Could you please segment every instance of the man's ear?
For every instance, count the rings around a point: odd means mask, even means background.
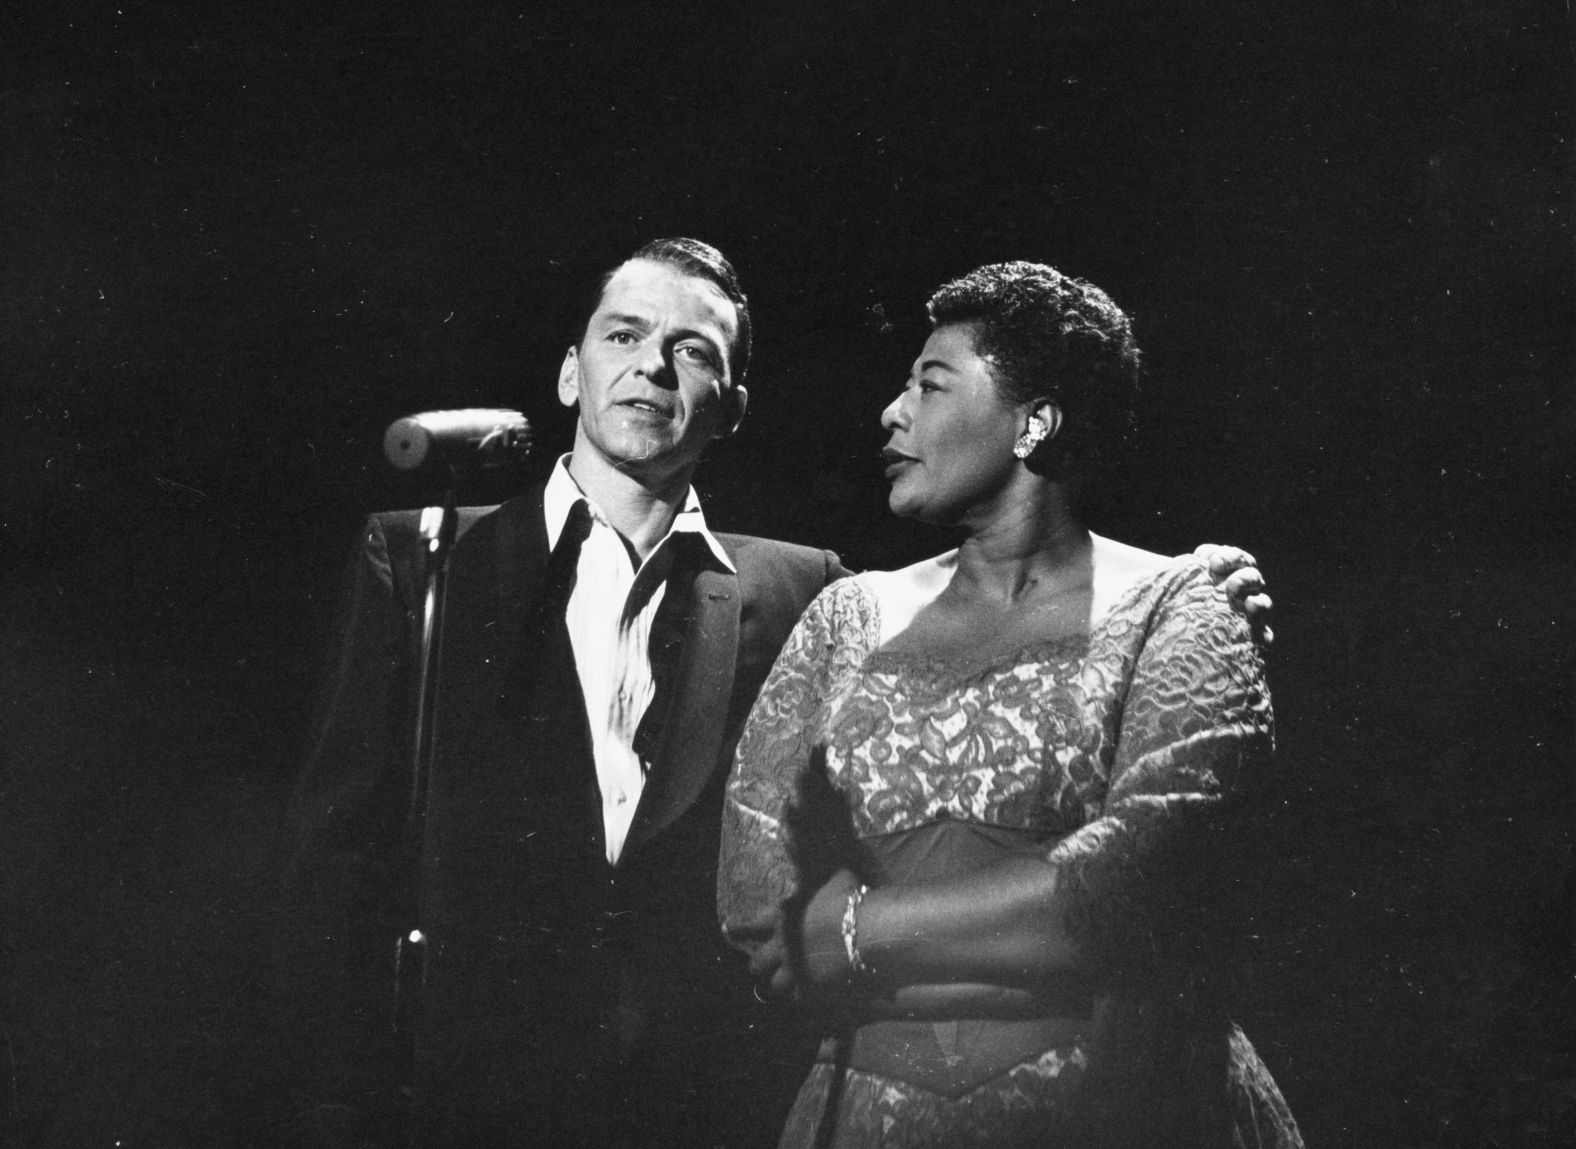
[[[574,406],[578,400],[578,355],[576,347],[570,346],[567,351],[560,371],[557,388],[558,397],[562,405],[569,407]]]
[[[734,433],[742,422],[748,405],[748,389],[741,385],[732,387],[722,395],[723,408],[721,425],[714,438],[724,438]]]
[[[1031,405],[1029,414],[1030,418],[1040,420],[1045,427],[1045,433],[1042,441],[1048,441],[1054,438],[1058,432],[1063,420],[1063,414],[1059,406],[1047,398],[1034,401]]]

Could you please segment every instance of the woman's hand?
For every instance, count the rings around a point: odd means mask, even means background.
[[[750,973],[757,983],[774,997],[799,999],[807,993],[843,985],[848,979],[849,965],[840,927],[849,896],[859,883],[847,869],[838,872],[806,901],[796,922],[792,907],[781,914],[775,912],[758,920],[725,927],[725,940],[748,953]]]
[[[1270,625],[1273,612],[1273,602],[1265,590],[1265,581],[1253,556],[1240,548],[1224,545],[1206,543],[1197,547],[1193,554],[1205,562],[1218,590],[1224,593],[1235,611],[1245,616],[1254,634],[1266,649],[1273,643],[1273,632]]]
[[[746,952],[750,974],[760,987],[766,988],[773,996],[786,997],[791,995],[794,989],[793,963],[790,959],[790,949],[780,913],[774,911],[754,920],[723,925],[723,936],[727,943]]]

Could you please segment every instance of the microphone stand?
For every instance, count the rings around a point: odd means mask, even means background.
[[[479,468],[498,467],[525,459],[531,444],[530,426],[520,413],[496,408],[428,412],[395,421],[385,434],[384,449],[388,461],[400,470],[412,470],[429,461],[447,465],[447,482],[441,503],[422,508],[418,531],[421,546],[421,610],[418,624],[411,631],[408,650],[410,735],[407,787],[397,855],[392,1026],[399,1119],[406,1145],[412,1142],[415,1129],[415,1051],[420,999],[426,976],[429,940],[422,926],[421,881],[429,791],[434,759],[444,610],[449,557],[458,533],[458,494],[465,480]]]
[[[422,580],[421,615],[411,635],[410,652],[410,759],[399,855],[399,888],[404,896],[395,948],[392,1024],[396,1043],[397,1072],[407,1134],[413,1127],[415,1034],[419,999],[425,979],[428,939],[421,927],[420,886],[429,785],[432,768],[442,632],[448,559],[456,534],[459,469],[453,467],[442,503],[422,509],[418,534],[422,544]]]

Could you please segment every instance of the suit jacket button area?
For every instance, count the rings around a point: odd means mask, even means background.
[[[434,1107],[426,1116],[433,1131],[466,1114],[494,1082],[548,1071],[599,1073],[603,1053],[591,1040],[568,1051],[541,1047],[527,1028],[478,1042],[466,1022],[496,1012],[525,977],[544,993],[561,994],[561,1014],[589,1019],[605,1008],[621,976],[650,985],[653,1001],[682,1000],[694,975],[690,962],[654,960],[688,941],[690,928],[715,930],[714,890],[669,876],[677,868],[700,876],[716,863],[716,841],[695,829],[710,826],[706,784],[716,777],[764,676],[800,614],[834,571],[822,551],[743,537],[723,537],[737,574],[708,571],[705,583],[679,578],[652,634],[653,672],[667,678],[646,730],[671,734],[662,761],[649,760],[644,793],[627,787],[621,814],[641,813],[617,866],[607,865],[601,804],[569,635],[557,623],[540,634],[545,594],[537,589],[550,561],[541,486],[499,507],[462,512],[462,535],[451,553],[444,630],[446,678],[439,741],[446,762],[464,756],[466,769],[434,771],[430,844],[417,876],[423,887],[451,891],[466,928],[443,932],[443,968],[458,974],[429,983],[414,1085]],[[326,947],[313,925],[342,898],[384,898],[407,873],[388,864],[342,874],[335,845],[319,827],[378,817],[386,764],[359,735],[385,714],[380,692],[345,690],[317,753],[344,750],[354,758],[331,771],[314,762],[303,771],[305,822],[285,893],[280,992],[291,997],[300,1041],[320,1039],[315,1019],[345,1013],[335,993],[341,970],[362,964],[359,936],[338,936]],[[420,556],[413,515],[402,512],[373,520],[348,600],[352,625],[337,651],[342,672],[358,682],[418,595]],[[672,1141],[657,1090],[705,1091],[731,1050],[709,1027],[721,1017],[695,1020],[698,1039],[684,1039],[685,1064],[646,1075],[633,1108],[652,1119],[652,1144]],[[313,1070],[363,1061],[360,1017],[327,1028],[319,1056],[280,1068],[296,1097],[335,1089]],[[389,1067],[366,1065],[367,1075],[391,1091],[408,1083]],[[483,843],[511,843],[510,858],[478,858]],[[358,784],[347,799],[335,783],[342,770]],[[326,891],[318,882],[326,866],[342,886]],[[580,1114],[559,1110],[553,1118],[573,1122]],[[345,803],[331,816],[321,812],[328,802]],[[697,950],[693,967],[715,955]]]

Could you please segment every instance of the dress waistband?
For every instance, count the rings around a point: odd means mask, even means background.
[[[1025,1019],[967,1019],[938,1023],[919,1021],[874,1021],[859,1026],[849,1035],[829,1037],[821,1044],[818,1061],[900,1080],[955,1100],[1017,1065],[1037,1059],[1047,1051],[1086,1040],[1092,1025],[1087,1017],[1055,1016]]]

